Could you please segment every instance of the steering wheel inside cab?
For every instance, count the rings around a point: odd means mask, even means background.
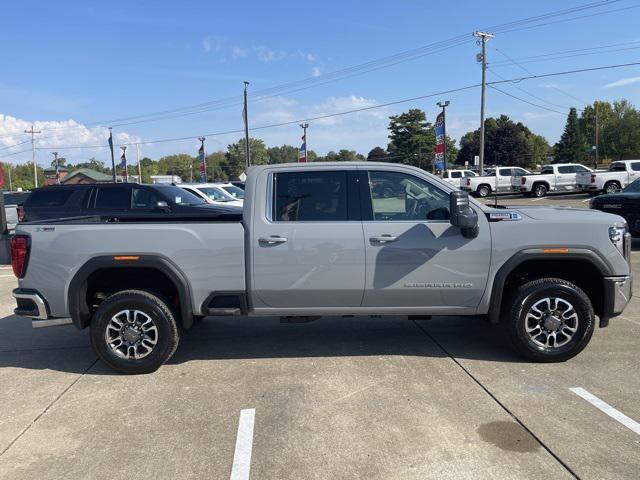
[[[406,200],[410,200],[406,214],[407,218],[416,219],[439,220],[450,220],[450,215],[449,208],[445,206],[438,206],[437,200],[431,197],[423,189],[417,188],[412,188],[412,184],[408,182],[405,185]]]

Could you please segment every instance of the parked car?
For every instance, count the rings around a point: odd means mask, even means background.
[[[243,190],[245,190],[245,182],[243,181],[232,181],[228,183],[230,183],[235,186]]]
[[[131,183],[106,183],[101,184],[67,185],[56,185],[35,189],[29,196],[23,205],[24,217],[22,221],[27,222],[61,218],[89,216],[155,215],[160,214],[180,215],[184,214],[195,215],[199,213],[211,214],[211,206],[202,199],[173,185],[165,184],[142,185]],[[239,215],[242,210],[236,207],[216,206],[221,214],[227,211]]]
[[[466,177],[466,183],[463,179],[459,188],[470,193],[475,196],[481,197],[485,197],[493,193],[503,194],[504,193],[512,193],[512,177],[518,177],[532,173],[527,170],[520,167],[498,167],[497,172],[493,169],[487,170],[484,176]]]
[[[5,214],[7,225],[7,229],[10,231],[14,230],[15,226],[21,219],[23,215],[22,212],[22,205],[31,192],[26,191],[24,192],[3,192],[5,212]]]
[[[470,170],[448,170],[442,173],[442,179],[458,188],[460,187],[462,179],[469,177],[476,177],[477,175],[476,173]]]
[[[564,163],[566,164],[554,164],[544,166],[539,174],[529,174],[512,178],[512,188],[514,192],[522,193],[529,196],[543,197],[548,193],[574,192],[580,189],[577,182],[577,177],[578,173],[583,173],[592,172],[591,169],[580,164]]]
[[[577,177],[578,185],[582,191],[595,195],[599,193],[615,193],[621,190],[638,178],[640,178],[640,159],[634,160],[625,160],[612,162],[607,171],[596,171],[588,173],[579,173]]]
[[[485,314],[490,322],[502,324],[515,349],[528,359],[543,362],[565,361],[584,349],[594,332],[597,314],[601,328],[624,309],[631,296],[630,239],[623,217],[600,212],[534,206],[491,209],[435,176],[408,165],[371,162],[310,163],[265,165],[248,168],[247,204],[240,219],[201,216],[197,221],[159,216],[133,223],[53,220],[20,224],[12,241],[12,265],[20,286],[13,293],[17,303],[16,314],[30,318],[34,326],[69,324],[90,329],[91,342],[99,358],[114,369],[127,373],[149,372],[158,368],[175,353],[182,330],[194,325],[194,319],[206,316],[435,315],[472,316]],[[373,185],[390,186],[386,196],[373,192]]]
[[[610,194],[606,194],[595,197],[590,201],[590,208],[619,215],[625,219],[628,225],[630,233],[634,236],[640,236],[640,179],[636,179],[620,192]]]
[[[239,206],[243,206],[244,190],[241,189],[231,184],[215,183],[204,183],[200,184],[179,184],[178,186],[183,189],[202,199],[206,202],[212,204],[223,204]]]

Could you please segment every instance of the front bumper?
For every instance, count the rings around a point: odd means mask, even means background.
[[[614,277],[604,277],[604,305],[603,314],[600,321],[600,326],[606,326],[609,319],[621,314],[631,298],[632,294],[632,276],[618,276]]]
[[[34,290],[17,288],[12,291],[12,295],[16,299],[17,307],[13,310],[16,315],[27,317],[32,319],[32,327],[37,328],[53,326],[68,325],[72,323],[72,318],[66,318],[50,317],[47,302],[41,294]]]

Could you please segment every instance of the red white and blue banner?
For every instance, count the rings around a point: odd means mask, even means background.
[[[435,129],[436,142],[435,153],[435,168],[439,170],[443,170],[445,166],[445,117],[444,112],[440,112],[436,118]]]
[[[207,180],[206,175],[206,167],[205,156],[204,143],[203,141],[198,151],[199,164],[200,180],[201,183],[206,183]]]
[[[307,154],[306,139],[306,135],[302,137],[303,142],[299,150],[299,154],[298,161],[299,163],[303,163],[307,162]]]
[[[120,162],[119,166],[122,170],[122,176],[124,183],[128,182],[128,175],[127,164],[126,153],[124,149],[120,158]]]

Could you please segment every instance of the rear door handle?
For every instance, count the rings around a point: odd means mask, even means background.
[[[259,242],[261,243],[272,244],[281,244],[287,242],[287,238],[285,237],[275,236],[271,236],[269,237],[263,237],[259,238]]]
[[[397,240],[397,238],[398,237],[387,234],[382,234],[384,235],[370,237],[370,241],[372,242],[379,243],[386,243],[393,242]]]

